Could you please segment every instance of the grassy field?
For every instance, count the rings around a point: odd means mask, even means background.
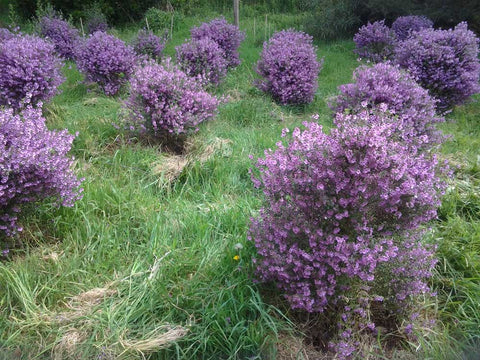
[[[78,132],[72,152],[76,159],[76,170],[83,178],[84,197],[72,208],[57,209],[45,202],[28,210],[22,220],[21,248],[12,251],[0,265],[0,358],[77,359],[136,359],[145,356],[152,359],[316,359],[322,354],[308,342],[308,325],[315,322],[314,316],[302,323],[286,307],[274,289],[253,283],[253,246],[247,239],[249,218],[256,214],[262,203],[260,192],[254,189],[248,172],[252,165],[249,155],[261,156],[264,150],[275,146],[283,128],[299,126],[314,114],[320,114],[319,121],[328,127],[332,124],[327,99],[336,94],[337,86],[351,81],[353,71],[358,65],[351,40],[318,44],[318,55],[325,60],[319,79],[319,89],[314,103],[303,107],[281,107],[251,85],[255,75],[253,66],[258,58],[265,35],[279,29],[302,24],[301,16],[273,15],[267,28],[257,17],[253,34],[253,18],[245,19],[241,28],[249,30],[240,50],[242,65],[230,72],[226,80],[215,92],[228,98],[215,119],[202,125],[199,132],[189,139],[186,153],[182,155],[166,154],[159,146],[123,136],[112,126],[126,92],[115,98],[105,97],[94,87],[85,85],[73,62],[66,64],[64,70],[67,80],[62,86],[63,92],[44,108],[49,127]],[[420,340],[418,346],[405,344],[403,349],[385,349],[372,344],[372,359],[477,359],[480,346],[480,151],[480,97],[471,103],[456,109],[440,127],[451,137],[442,150],[442,156],[449,158],[456,169],[436,222],[432,223],[429,240],[438,244],[439,263],[432,282],[438,293],[437,301],[427,304],[436,318],[436,329]],[[168,44],[166,53],[173,56],[175,47],[189,37],[189,28],[205,19],[189,18]],[[128,41],[137,30],[132,28],[114,32]]]

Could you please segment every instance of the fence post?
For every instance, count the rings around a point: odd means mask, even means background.
[[[239,1],[241,0],[233,0],[234,12],[234,25],[238,27],[239,27]]]

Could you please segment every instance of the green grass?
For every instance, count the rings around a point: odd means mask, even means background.
[[[113,127],[125,93],[115,98],[107,97],[81,83],[82,77],[70,62],[65,67],[66,81],[62,86],[63,91],[44,109],[49,127],[79,133],[71,150],[76,159],[76,170],[83,178],[84,197],[71,208],[54,208],[47,202],[31,207],[22,219],[24,230],[20,238],[23,248],[13,251],[8,261],[0,262],[0,359],[4,348],[7,357],[16,352],[22,358],[135,359],[143,356],[134,340],[157,340],[166,333],[179,338],[168,347],[154,347],[143,352],[152,359],[276,359],[278,336],[298,333],[298,327],[272,304],[278,302],[261,296],[261,287],[252,282],[254,248],[247,238],[249,220],[261,206],[261,194],[253,188],[248,171],[252,164],[248,156],[260,157],[265,149],[274,147],[284,127],[294,128],[317,113],[327,129],[332,124],[327,102],[339,85],[349,82],[357,64],[351,40],[318,44],[318,55],[324,59],[316,100],[305,107],[281,107],[252,86],[254,76],[253,65],[258,58],[265,33],[302,24],[300,16],[274,15],[266,29],[260,17],[255,19],[256,31],[253,37],[253,18],[244,19],[241,25],[249,31],[241,49],[242,65],[230,72],[225,82],[215,92],[230,99],[220,107],[217,119],[203,125],[191,140],[193,149],[186,166],[172,182],[159,169],[171,158],[157,146],[130,141]],[[439,245],[437,273],[432,281],[439,293],[435,307],[438,330],[422,342],[419,359],[456,359],[462,351],[480,342],[480,181],[478,151],[480,140],[478,122],[480,107],[477,96],[476,102],[456,109],[441,128],[453,137],[443,147],[443,155],[460,164],[432,230],[432,237]],[[188,18],[165,49],[169,55],[189,34],[189,28],[202,22],[198,18]],[[100,296],[93,304],[74,297],[96,288]],[[116,31],[125,39],[133,37],[136,28]],[[210,145],[215,149],[208,158],[201,158]],[[243,247],[240,251],[234,247],[239,242]]]

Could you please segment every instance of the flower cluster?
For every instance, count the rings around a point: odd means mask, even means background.
[[[21,36],[17,35],[0,43],[0,105],[4,105],[19,109],[24,105],[29,103],[34,105],[40,101],[47,101],[58,93],[58,87],[64,80],[61,70],[63,64],[56,54],[54,49],[54,45],[39,37],[28,35]]]
[[[176,57],[181,69],[188,75],[193,77],[197,76],[201,76],[206,83],[217,85],[223,80],[227,73],[227,62],[222,49],[216,42],[209,38],[203,38],[199,40],[192,39],[188,42],[176,47]]]
[[[409,16],[403,16],[399,17],[394,21],[392,25],[392,29],[395,33],[398,40],[405,40],[411,33],[427,28],[433,28],[433,21],[426,17],[422,16],[411,15]]]
[[[92,34],[98,31],[105,32],[108,30],[108,24],[105,16],[102,12],[97,9],[92,9],[94,10],[89,13],[89,16],[86,23],[86,27],[88,32],[88,34]]]
[[[404,41],[400,42],[395,50],[395,59],[398,64],[409,71],[423,87],[439,100],[437,107],[441,110],[446,110],[464,102],[473,94],[480,92],[480,63],[478,58],[479,50],[479,40],[474,33],[467,28],[467,24],[464,22],[457,25],[454,29],[444,30],[425,29],[414,33]]]
[[[249,237],[255,244],[257,255],[254,261],[259,280],[265,282],[272,281],[282,290],[291,307],[311,312],[324,312],[329,308],[338,309],[339,338],[333,346],[339,358],[346,359],[357,349],[354,333],[376,330],[375,320],[384,310],[396,316],[393,326],[400,326],[410,315],[410,297],[430,293],[427,281],[435,264],[433,249],[425,246],[419,240],[419,226],[435,217],[445,185],[438,175],[442,168],[433,154],[422,152],[398,139],[398,129],[394,121],[374,119],[371,111],[361,111],[356,114],[337,113],[337,126],[327,136],[319,124],[305,123],[306,130],[295,129],[291,140],[286,144],[278,141],[276,151],[269,150],[256,162],[257,172],[252,177],[255,186],[263,191],[266,203],[250,226]],[[382,116],[393,116],[385,111]],[[289,131],[284,129],[283,136]]]
[[[133,131],[147,132],[157,136],[168,136],[173,137],[180,134],[198,130],[197,126],[202,122],[211,118],[215,115],[219,100],[203,90],[201,82],[188,76],[172,64],[168,58],[162,65],[151,63],[137,69],[131,80],[131,93],[124,106],[125,113],[123,120],[127,128]]]
[[[49,131],[46,127],[40,108],[27,107],[21,114],[15,114],[12,109],[0,109],[0,233],[9,236],[20,230],[17,224],[17,217],[23,204],[47,198],[54,197],[59,205],[72,206],[75,201],[81,198],[80,180],[78,180],[71,169],[72,161],[67,155],[72,143],[74,136],[65,131]]]
[[[330,135],[323,134],[320,124],[306,123],[306,130],[302,132],[297,128],[293,133],[293,140],[286,146],[278,142],[276,151],[266,151],[264,159],[258,159],[259,178],[253,178],[255,185],[263,190],[268,205],[261,210],[259,219],[254,219],[249,233],[258,251],[257,270],[262,281],[275,281],[284,292],[292,307],[312,311],[323,312],[328,304],[341,296],[341,285],[354,280],[373,282],[377,265],[382,262],[390,261],[398,256],[398,247],[394,241],[393,234],[405,230],[415,229],[418,225],[435,217],[437,208],[440,204],[438,191],[443,186],[436,176],[436,159],[420,154],[416,154],[408,147],[392,138],[392,134],[395,130],[391,123],[378,126],[361,126],[344,121],[342,127],[332,130]],[[368,119],[364,119],[365,124],[373,123]],[[369,117],[367,112],[360,116]]]
[[[312,37],[304,33],[290,29],[278,32],[273,35],[268,42],[264,43],[261,57],[256,66],[256,71],[263,79],[256,82],[257,87],[263,91],[270,93],[276,101],[282,104],[300,104],[312,102],[318,86],[317,80],[322,64],[318,62],[315,48],[312,43]]]
[[[113,36],[100,31],[97,31],[78,47],[76,53],[77,66],[80,71],[85,74],[87,80],[98,83],[102,90],[108,95],[115,95],[120,89],[123,84],[127,82],[135,67],[137,58],[133,49],[121,40]]]
[[[445,119],[435,114],[435,100],[407,73],[397,66],[387,63],[380,63],[371,67],[361,66],[354,73],[354,83],[346,84],[339,87],[340,93],[337,97],[332,107],[338,113],[343,113],[347,111],[354,114],[369,109],[374,112],[381,111],[380,107],[387,109],[396,117],[382,116],[379,112],[378,116],[372,116],[369,120],[392,119],[397,125],[397,132],[404,141],[420,148],[428,148],[441,142],[442,137],[439,132],[435,129],[434,124]]]
[[[361,27],[354,37],[354,41],[356,46],[355,53],[361,57],[374,62],[379,62],[390,59],[393,55],[395,45],[397,40],[394,31],[384,24],[384,20],[366,24]]]
[[[137,36],[133,42],[133,48],[137,55],[143,55],[155,60],[160,60],[162,54],[165,47],[165,39],[162,39],[154,34],[154,32],[143,29],[138,32]]]
[[[39,32],[41,36],[49,39],[55,46],[56,52],[62,57],[66,59],[73,59],[75,49],[80,39],[80,37],[77,29],[73,27],[66,21],[58,17],[52,16],[44,16],[39,19],[38,27],[39,25]]]
[[[8,40],[14,37],[15,35],[6,28],[0,28],[0,42],[7,40]]]
[[[204,23],[198,27],[191,28],[191,35],[192,39],[199,40],[203,38],[209,38],[215,41],[221,48],[224,52],[225,58],[229,67],[237,67],[240,63],[238,48],[245,37],[245,33],[239,30],[237,26],[230,24],[222,17],[213,20],[208,23]]]

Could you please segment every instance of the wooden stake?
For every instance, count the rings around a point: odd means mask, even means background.
[[[80,23],[82,32],[82,36],[85,37],[84,29],[83,25],[82,18],[80,18]]]
[[[256,19],[254,16],[253,31],[253,37],[255,43],[256,37]]]
[[[234,25],[238,27],[239,27],[239,1],[241,0],[233,0],[234,12]]]
[[[148,20],[147,16],[146,18],[145,16],[146,27],[147,25],[147,30],[150,31]]]
[[[172,12],[171,20],[170,33],[170,39],[172,39],[173,35],[173,29],[174,17],[174,13]]]
[[[268,20],[268,16],[266,13],[265,18],[265,29],[264,29],[265,31],[264,40],[267,41],[267,32]]]

